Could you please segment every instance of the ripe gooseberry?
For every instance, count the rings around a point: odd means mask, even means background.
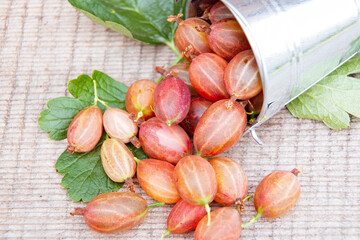
[[[248,100],[248,102],[245,108],[248,113],[248,120],[249,124],[253,124],[256,120],[257,116],[260,114],[263,104],[264,99],[263,94],[263,92],[260,92],[259,94],[252,98]]]
[[[199,122],[195,130],[193,140],[197,155],[205,157],[210,157],[215,156],[227,150],[240,138],[244,131],[247,123],[247,117],[244,108],[237,102],[230,99],[223,99],[225,100],[220,100],[212,104],[205,112]]]
[[[210,213],[212,220],[210,225],[206,224],[208,216],[204,216],[197,226],[195,232],[195,240],[238,240],[241,234],[242,227],[241,226],[241,216],[238,210],[234,208],[228,207],[224,207],[216,209]]]
[[[136,122],[140,119],[146,120],[156,115],[151,109],[153,105],[153,94],[155,89],[157,85],[154,81],[147,79],[141,79],[143,80],[138,80],[131,84],[126,94],[125,101],[125,105],[128,112],[133,115],[132,117]]]
[[[212,53],[203,53],[196,57],[191,63],[189,69],[189,76],[191,83],[195,89],[200,95],[208,100],[213,101],[229,98],[230,96],[226,90],[224,82],[224,71],[228,64],[226,60]]]
[[[197,9],[198,11],[202,12],[211,7],[220,0],[203,0],[201,1],[194,1],[195,5],[196,3],[198,4]]]
[[[259,184],[256,189],[254,199],[254,205],[257,212],[257,215],[253,218],[246,224],[242,227],[245,227],[255,222],[259,217],[272,218],[276,218],[281,216],[287,213],[290,209],[294,207],[299,198],[301,190],[300,184],[298,180],[297,175],[301,172],[296,168],[291,171],[275,171],[265,177]]]
[[[246,110],[250,112],[255,112],[253,113],[259,114],[261,110],[263,103],[264,97],[263,99],[263,94],[262,90],[259,94],[252,98],[248,100],[248,104],[246,106]]]
[[[115,138],[122,141],[123,143],[127,143],[131,142],[135,147],[140,148],[140,142],[136,136],[138,132],[138,127],[136,123],[131,119],[129,113],[121,109],[117,108],[108,108],[105,112],[103,116],[103,122],[106,133],[112,138]]]
[[[262,90],[262,84],[261,79],[255,57],[251,50],[246,50],[236,55],[230,62],[226,68],[224,75],[224,80],[226,88],[229,94],[234,97],[241,100],[246,100],[251,98],[259,94]]]
[[[208,14],[209,20],[212,22],[210,23],[214,23],[220,20],[230,18],[234,18],[234,16],[228,8],[220,1],[211,7],[209,12]]]
[[[103,142],[101,149],[101,158],[103,167],[105,171],[109,178],[115,182],[125,182],[127,185],[127,189],[135,193],[135,187],[132,181],[132,177],[135,175],[136,169],[136,163],[134,157],[132,153],[124,143],[114,137],[113,139],[108,139]]]
[[[207,223],[210,224],[211,221],[210,216],[210,208],[209,204],[213,201],[217,191],[217,182],[215,172],[211,165],[204,158],[197,156],[191,155],[183,158],[179,161],[175,168],[174,176],[176,189],[177,189],[182,199],[192,205],[199,206],[204,205],[209,218]]]
[[[230,60],[240,52],[246,50],[250,49],[250,45],[245,34],[243,30],[239,24],[236,19],[223,19],[214,23],[209,27],[200,26],[197,29],[202,32],[206,32],[209,44],[211,49],[218,55],[222,57],[227,60]]]
[[[175,204],[175,205],[172,209],[167,219],[167,225],[168,231],[162,235],[162,240],[166,236],[170,234],[180,234],[188,232],[196,229],[196,227],[201,219],[207,214],[204,206],[196,206],[192,205],[181,199]]]
[[[226,157],[216,157],[209,160],[210,165],[211,164],[215,171],[218,185],[218,189],[214,200],[219,203],[223,205],[230,205],[237,204],[243,207],[242,199],[244,199],[248,191],[248,179],[246,174],[240,164],[233,160]]]
[[[159,83],[155,89],[154,94],[154,110],[156,117],[160,120],[164,122],[169,126],[177,124],[181,122],[186,116],[190,108],[191,97],[189,88],[186,85],[181,79],[174,77],[167,77]]]
[[[163,205],[165,203],[156,203],[148,205],[146,201],[138,194],[130,192],[113,192],[101,194],[91,200],[85,208],[75,208],[71,215],[82,215],[84,218],[87,225],[92,229],[100,233],[114,233],[123,231],[137,226],[143,221],[149,209],[156,206]]]
[[[176,16],[169,16],[167,21],[171,22],[176,21],[178,27],[175,33],[174,40],[175,38],[175,43],[180,52],[183,53],[187,47],[191,45],[193,47],[195,55],[202,53],[212,52],[209,45],[206,33],[197,31],[196,28],[198,26],[202,26],[209,27],[210,25],[205,21],[199,18],[189,18],[183,21],[181,18],[184,14],[179,14]],[[188,61],[191,61],[191,58],[187,58]]]
[[[75,117],[70,124],[67,133],[67,138],[68,144],[67,149],[69,153],[80,152],[87,152],[93,149],[99,141],[102,135],[103,127],[103,116],[101,110],[96,106],[90,106],[81,110]]]
[[[191,84],[190,80],[189,79],[189,64],[187,63],[179,63],[172,66],[167,70],[166,70],[162,67],[155,67],[155,70],[159,73],[163,75],[165,77],[176,77],[182,80],[189,88],[192,97],[193,96],[197,96],[198,94]]]
[[[136,158],[135,159],[138,165],[137,168],[137,178],[143,190],[153,198],[158,201],[168,203],[175,203],[179,201],[180,197],[176,189],[173,177],[174,173],[174,166],[170,163],[159,160],[153,159],[140,160]]]
[[[200,97],[194,97],[191,101],[190,109],[186,117],[180,124],[185,130],[188,134],[193,135],[197,125],[200,119],[206,110],[210,107],[213,102],[206,100],[206,99],[199,96]]]
[[[191,154],[191,142],[189,137],[186,133],[180,126],[176,125],[169,126],[158,119],[154,117],[150,119],[141,125],[139,133],[139,139],[142,147],[146,154],[150,157],[156,159],[167,161],[173,164],[175,164],[183,157]]]

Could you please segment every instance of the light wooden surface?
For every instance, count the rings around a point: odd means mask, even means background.
[[[91,74],[93,69],[103,71],[119,81],[129,85],[132,81],[143,78],[158,79],[153,70],[154,66],[168,64],[175,58],[166,46],[149,46],[129,39],[95,24],[74,10],[66,0],[0,0],[0,6],[0,170],[0,239],[20,238],[37,239],[158,239],[166,227],[166,218],[172,206],[161,207],[151,210],[143,224],[136,228],[119,234],[101,235],[90,230],[81,217],[72,217],[68,214],[72,208],[86,204],[72,202],[61,185],[62,176],[56,173],[54,166],[57,158],[66,147],[66,141],[55,142],[48,139],[48,135],[40,130],[37,124],[37,118],[49,99],[70,94],[66,91],[67,81],[83,73]],[[241,163],[248,175],[250,184],[249,193],[253,194],[257,184],[264,176],[277,169],[290,170],[297,166],[304,171],[298,176],[303,189],[297,206],[285,216],[274,220],[262,220],[242,232],[242,239],[360,239],[360,119],[353,119],[351,128],[341,131],[332,131],[319,122],[296,119],[285,109],[257,130],[266,145],[258,146],[248,134],[223,155],[231,157]],[[247,221],[255,214],[250,200],[243,221]],[[183,235],[169,236],[168,239],[193,239],[193,233]],[[151,202],[150,198],[141,190],[141,195]]]

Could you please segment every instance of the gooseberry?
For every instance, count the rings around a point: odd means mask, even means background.
[[[90,106],[81,110],[74,118],[70,124],[67,133],[67,137],[68,145],[67,149],[69,153],[80,152],[87,152],[92,150],[96,145],[99,141],[102,135],[103,127],[103,116],[101,110],[96,106]]]

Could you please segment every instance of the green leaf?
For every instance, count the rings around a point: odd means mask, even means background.
[[[47,104],[48,109],[43,110],[40,114],[38,121],[40,128],[44,131],[49,132],[50,139],[57,140],[62,140],[66,138],[67,133],[67,129],[75,115],[84,108],[93,104],[95,99],[94,84],[95,79],[98,99],[111,107],[115,107],[125,109],[125,97],[128,87],[122,83],[118,82],[102,72],[96,70],[93,72],[92,79],[90,76],[82,74],[75,79],[69,81],[68,87],[69,91],[76,99],[68,97],[61,97],[50,100]],[[105,109],[103,105],[99,101],[98,106],[104,111]]]
[[[129,144],[126,144],[130,151],[133,153],[134,157],[138,158],[139,159],[147,159],[149,158],[147,154],[146,154],[142,148],[139,148],[139,149],[135,147],[132,143],[127,143]]]
[[[170,15],[176,15],[179,13],[185,13],[187,0],[182,0],[178,1],[172,0],[91,0],[68,0],[72,6],[84,13],[88,18],[97,23],[114,30],[129,37],[131,37],[139,41],[150,44],[169,44],[173,42],[174,34],[176,28],[176,24],[167,22],[167,17]]]
[[[125,109],[125,98],[128,87],[122,83],[118,82],[106,74],[96,70],[94,70],[92,76],[92,78],[96,81],[98,98],[104,101],[111,107],[113,107]]]
[[[84,74],[79,76],[75,79],[69,81],[68,88],[70,93],[76,98],[81,100],[90,102],[94,102],[95,98],[94,85],[93,81],[95,79],[98,98],[103,101],[111,107],[113,107],[125,109],[125,98],[128,87],[125,85],[115,80],[109,76],[102,72],[94,70],[91,78],[90,76]],[[102,104],[98,105],[104,110],[104,108],[102,108]]]
[[[85,153],[76,153],[70,154],[65,150],[58,159],[55,167],[60,174],[65,174],[62,180],[63,187],[68,189],[68,194],[73,201],[81,201],[88,202],[100,193],[114,192],[120,189],[123,184],[114,182],[106,175],[102,165],[100,152],[102,143],[105,139],[105,133],[104,135],[97,145],[92,151]]]
[[[79,75],[76,79],[69,81],[68,85],[68,89],[71,95],[80,100],[86,101],[89,102],[94,102],[94,96],[95,96],[94,92],[94,88],[93,79],[89,76],[85,74]]]
[[[286,106],[295,117],[313,119],[324,122],[329,127],[333,129],[342,129],[350,126],[350,114],[356,117],[360,117],[360,79],[349,76],[351,74],[360,73],[360,55],[357,55],[322,80]]]
[[[51,100],[47,102],[48,109],[44,110],[40,113],[40,117],[38,120],[39,127],[44,131],[49,133],[49,138],[55,140],[62,140],[66,138],[67,133],[67,129],[75,115],[82,109],[90,105],[90,103],[72,98],[68,97],[59,97]]]

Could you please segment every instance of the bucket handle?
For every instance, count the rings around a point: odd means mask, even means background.
[[[254,128],[250,130],[251,132],[251,134],[253,138],[259,145],[263,145],[264,143],[263,142],[257,135],[255,128]]]

